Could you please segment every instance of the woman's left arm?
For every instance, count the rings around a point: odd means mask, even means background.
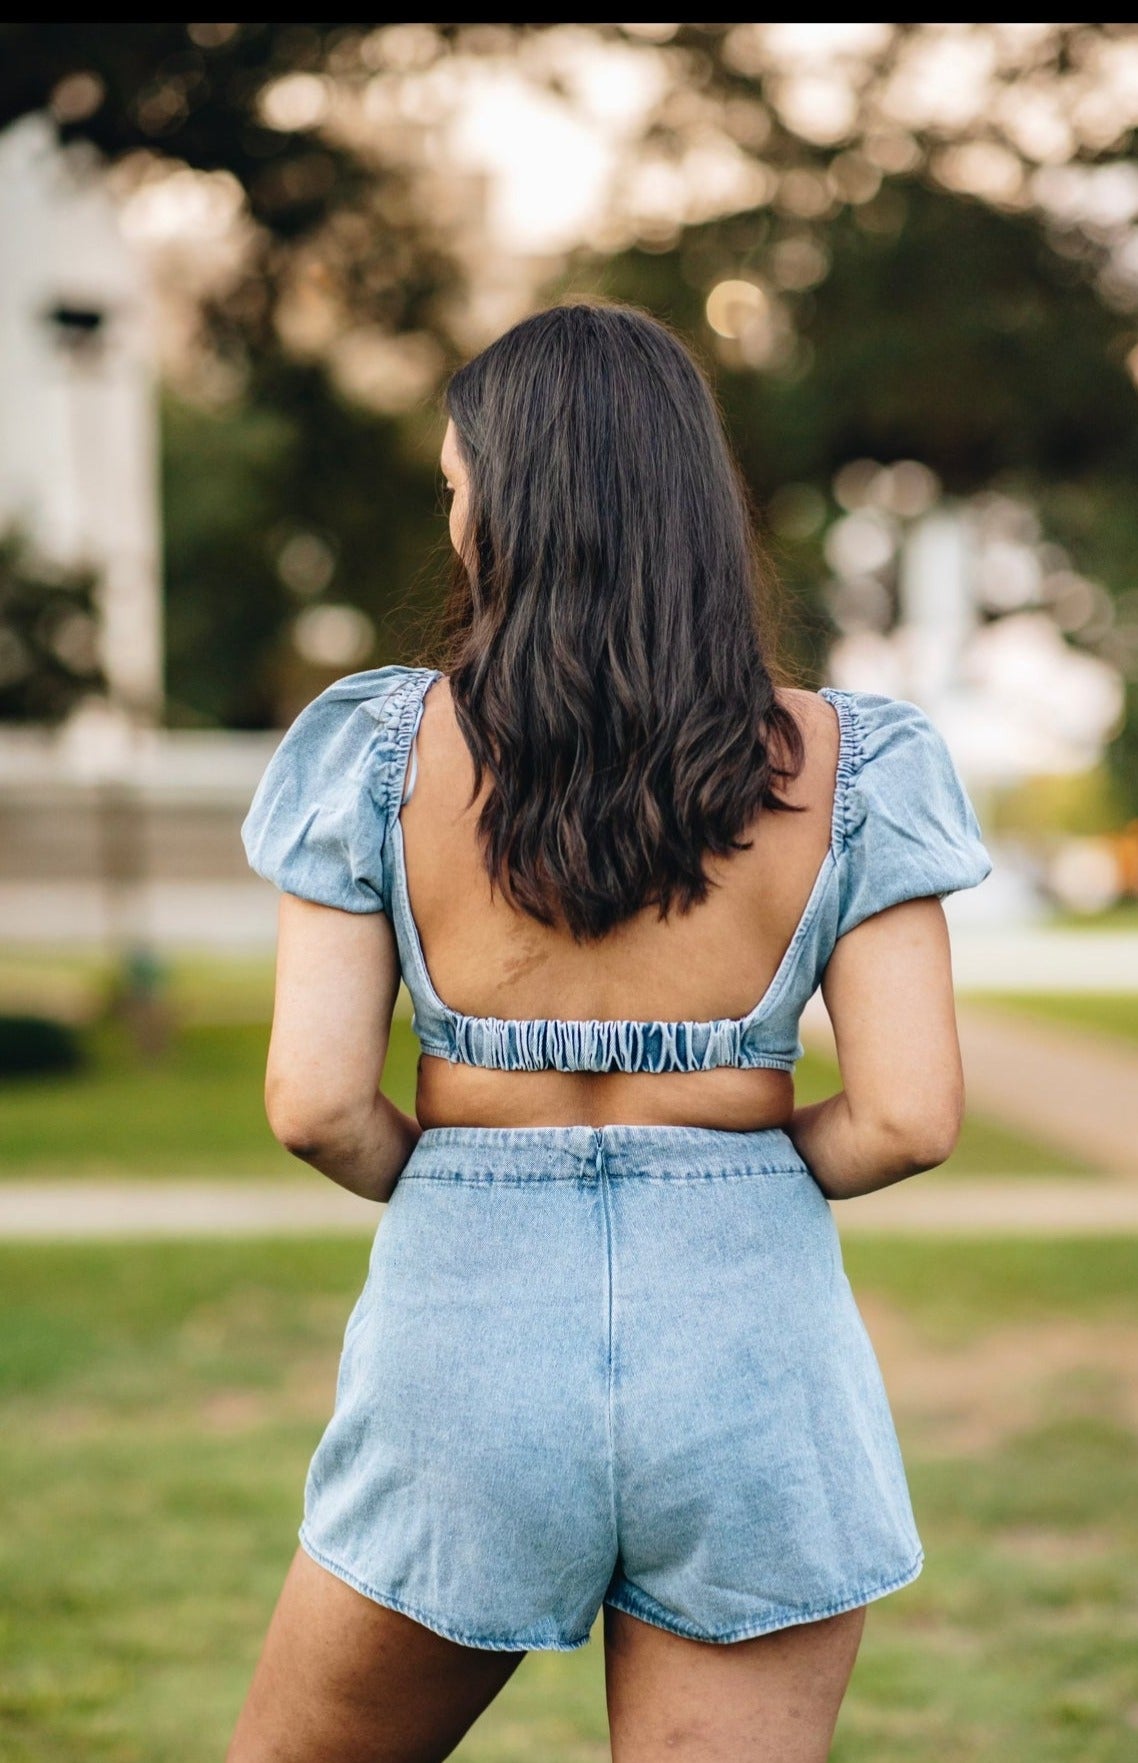
[[[902,901],[869,917],[838,939],[822,978],[822,992],[834,1029],[842,1090],[824,1100],[796,1108],[785,1130],[827,1197],[835,1201],[865,1194],[944,1163],[958,1142],[965,1106],[964,1078],[956,1022],[949,932],[942,904],[935,896]]]
[[[387,1201],[421,1132],[420,1124],[385,1098],[378,1089],[401,975],[395,937],[385,912],[348,912],[282,892],[279,908],[275,1004],[265,1083],[265,1107],[271,1130],[285,1148],[344,1188],[375,1201]]]

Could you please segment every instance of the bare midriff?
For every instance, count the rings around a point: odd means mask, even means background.
[[[764,995],[783,958],[829,848],[838,744],[837,720],[831,705],[813,693],[793,689],[780,693],[802,728],[806,752],[804,771],[780,793],[805,813],[762,812],[748,833],[750,849],[704,863],[713,885],[703,903],[663,921],[649,908],[595,944],[583,945],[516,910],[489,886],[474,828],[483,797],[469,803],[474,771],[453,714],[447,681],[439,678],[426,695],[417,744],[416,782],[400,816],[409,898],[432,985],[450,1009],[477,1017],[702,1021],[747,1016]],[[786,1125],[794,1108],[794,1078],[784,1069],[723,1067],[691,1072],[578,1072],[489,1069],[424,1053],[419,1060],[416,1111],[421,1126],[671,1124],[748,1131]]]
[[[569,1073],[554,1071],[501,1072],[459,1064],[425,1054],[420,1060],[416,1113],[422,1126],[460,1125],[679,1124],[743,1131],[785,1125],[794,1106],[794,1086],[790,1072],[767,1069],[741,1070],[730,1067],[683,1073]]]

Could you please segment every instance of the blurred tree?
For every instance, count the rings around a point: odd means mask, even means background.
[[[65,142],[84,141],[143,176],[155,161],[237,180],[248,223],[237,272],[210,286],[201,309],[205,349],[228,371],[226,396],[204,405],[170,395],[163,420],[168,717],[175,722],[256,726],[279,720],[344,667],[386,658],[411,639],[416,609],[405,604],[429,547],[437,498],[434,469],[392,418],[345,399],[323,361],[293,360],[279,333],[278,314],[299,284],[334,285],[340,308],[372,335],[438,328],[433,304],[459,285],[460,273],[432,209],[413,200],[407,168],[317,131],[310,103],[329,70],[353,60],[367,26],[321,23],[223,25],[162,23],[0,25],[0,128],[32,109],[48,110]],[[73,693],[60,657],[31,638],[49,623],[9,547],[0,569],[0,715],[63,715]],[[360,612],[355,629],[341,617],[339,639],[305,660],[289,637],[306,603],[329,597]],[[280,553],[304,535],[328,551],[329,567],[310,571],[279,569]],[[310,79],[308,122],[296,107],[304,78]],[[67,595],[52,587],[46,601],[55,619]]]
[[[683,228],[649,211],[624,262],[601,271],[601,284],[649,303],[671,296],[691,332],[719,357],[722,396],[753,482],[764,497],[790,483],[813,492],[813,519],[801,519],[810,497],[797,496],[774,536],[782,565],[802,597],[816,601],[826,571],[820,543],[835,471],[848,460],[917,457],[958,493],[996,485],[1027,491],[1052,538],[1113,595],[1114,613],[1068,634],[1118,665],[1126,679],[1127,717],[1107,756],[1131,812],[1138,812],[1138,598],[1133,583],[1138,534],[1132,487],[1138,456],[1138,88],[1138,26],[1125,23],[729,24],[655,27],[676,70],[646,131],[646,148],[663,174],[735,150],[739,198]],[[727,338],[713,334],[705,299],[726,276],[755,284],[753,319]],[[824,620],[806,624],[808,660],[820,668],[827,640]]]
[[[330,264],[342,258],[345,235],[355,244],[353,268],[341,278],[363,318],[393,331],[423,324],[436,297],[454,284],[457,272],[432,213],[413,198],[406,166],[360,151],[319,129],[322,84],[329,69],[350,60],[368,26],[295,22],[287,24],[72,23],[0,24],[0,128],[32,109],[53,114],[62,140],[90,142],[111,160],[158,158],[203,172],[229,174],[240,186],[251,222],[242,271],[217,299],[210,313],[226,346],[259,352],[277,347],[276,307],[293,278],[304,243],[320,235]],[[309,79],[309,106],[297,102],[304,86],[280,98],[281,82]]]
[[[35,558],[17,531],[0,537],[0,721],[60,722],[86,694],[100,691],[105,683],[98,663],[94,581],[87,575],[49,570]]]
[[[231,172],[242,183],[255,217],[275,233],[294,238],[321,220],[349,167],[348,157],[303,130],[268,126],[258,108],[266,86],[283,72],[319,65],[342,24],[192,25],[181,23],[38,23],[0,25],[0,127],[31,110],[46,109],[55,116],[62,139],[89,139],[111,159],[139,149],[170,156],[198,170]]]
[[[835,472],[856,458],[919,458],[958,493],[997,481],[1026,486],[1074,560],[1106,582],[1124,611],[1138,530],[1129,490],[1135,464],[1133,367],[1138,334],[1135,24],[318,25],[12,25],[0,27],[0,126],[30,108],[49,107],[65,138],[84,138],[140,176],[163,163],[234,179],[245,199],[241,261],[204,304],[208,345],[232,370],[227,406],[214,414],[172,403],[167,425],[171,683],[180,716],[255,722],[304,692],[325,641],[314,615],[347,600],[372,622],[374,656],[404,641],[415,557],[431,532],[431,466],[421,421],[360,392],[410,366],[427,389],[484,324],[465,295],[486,248],[475,176],[461,165],[432,166],[429,142],[475,61],[529,80],[561,102],[589,107],[589,54],[612,45],[651,73],[640,120],[623,137],[600,251],[568,260],[555,291],[601,286],[670,316],[714,360],[726,412],[802,614],[794,642],[805,667],[820,669],[829,629],[819,593]],[[1113,756],[1138,803],[1138,755],[1124,734]],[[741,288],[711,325],[707,299],[727,281]],[[1130,609],[1102,639],[1122,655]],[[537,287],[549,261],[516,268]],[[293,637],[308,631],[307,663]]]
[[[405,427],[344,402],[317,369],[280,360],[263,368],[250,398],[215,412],[168,396],[164,413],[168,687],[171,721],[256,728],[290,717],[320,687],[347,671],[401,657],[418,646],[422,618],[436,602],[431,552],[441,532],[437,470],[406,443]],[[303,658],[292,637],[305,608],[346,606],[364,613],[355,648],[334,646],[327,662]]]
[[[1110,279],[1119,225],[1134,219],[1115,178],[1112,204],[1092,200],[1090,218],[1073,215],[1071,189],[1046,173],[1078,166],[1092,172],[1131,162],[1137,112],[1126,70],[1138,44],[1135,24],[776,25],[364,24],[333,22],[283,24],[0,24],[0,128],[31,109],[50,111],[64,140],[88,140],[111,160],[166,161],[235,178],[245,198],[256,244],[228,311],[238,331],[268,342],[280,294],[313,266],[309,248],[319,240],[321,277],[348,314],[391,331],[423,326],[451,341],[454,300],[470,267],[461,224],[478,180],[456,163],[441,178],[424,166],[424,134],[448,116],[461,82],[437,80],[439,70],[507,69],[561,100],[590,108],[589,68],[604,45],[640,59],[657,96],[644,104],[611,194],[616,231],[666,250],[691,223],[761,205],[776,228],[798,246],[842,211],[871,204],[884,179],[914,173],[953,193],[979,196],[998,208],[1035,212]],[[641,173],[663,173],[664,202],[645,200]],[[887,230],[887,200],[876,216]]]
[[[1138,600],[1132,587],[1138,532],[1131,486],[1138,468],[1138,402],[1126,359],[1133,335],[1099,296],[1089,265],[1051,250],[1036,218],[946,193],[916,178],[892,179],[884,191],[887,221],[861,207],[842,210],[828,222],[808,288],[778,288],[777,263],[786,235],[764,208],[688,229],[679,247],[664,253],[640,249],[574,266],[573,280],[664,314],[693,340],[717,379],[720,397],[749,482],[773,523],[767,535],[798,612],[786,635],[798,665],[820,679],[833,630],[822,604],[827,574],[821,541],[835,513],[834,479],[849,461],[915,459],[935,472],[948,492],[963,496],[996,486],[1026,495],[1040,512],[1049,536],[1111,590],[1119,604],[1119,618],[1082,641],[1123,668],[1133,699],[1138,659]],[[706,316],[709,290],[731,277],[771,289],[786,325],[772,334],[768,307],[758,308],[758,344],[775,355],[748,365],[746,338],[716,337]],[[1130,803],[1138,808],[1138,715],[1132,715],[1111,749],[1111,765]]]

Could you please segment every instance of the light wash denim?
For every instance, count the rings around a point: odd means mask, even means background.
[[[385,910],[391,919],[413,1008],[413,1026],[424,1052],[456,1062],[509,1070],[680,1072],[727,1066],[792,1070],[804,1051],[797,1030],[804,1005],[817,988],[837,938],[868,916],[903,900],[976,886],[993,868],[975,814],[942,736],[924,712],[910,702],[871,693],[822,688],[839,717],[840,738],[830,844],[786,953],[764,994],[745,1017],[706,1021],[522,1020],[467,1015],[448,1007],[434,989],[410,907],[399,810],[407,774],[414,781],[412,748],[426,690],[439,675],[434,669],[392,666],[347,676],[313,700],[289,729],[265,771],[241,830],[250,867],[286,891],[355,913]]]
[[[741,1132],[677,1126],[515,1128],[439,1127],[423,1132],[376,1230],[365,1287],[348,1322],[333,1417],[309,1467],[300,1540],[312,1558],[365,1594],[468,1646],[514,1650],[569,1650],[585,1644],[602,1601],[688,1638],[727,1643],[864,1604],[915,1579],[923,1562],[897,1439],[876,1359],[844,1271],[830,1205],[782,1129]]]
[[[603,1602],[687,1637],[726,1643],[859,1606],[915,1579],[923,1561],[893,1422],[876,1359],[846,1277],[830,1205],[785,1131],[615,1125],[429,1128],[420,1138],[376,1230],[366,1284],[347,1324],[333,1416],[309,1468],[300,1541],[313,1558],[365,1594],[466,1645],[521,1651],[582,1646]],[[390,667],[350,676],[324,691],[293,723],[267,767],[241,831],[251,867],[286,891],[347,911],[389,913],[424,1052],[497,1069],[688,1071],[727,1065],[792,1070],[802,1053],[798,1022],[840,935],[889,904],[977,885],[993,867],[943,737],[917,705],[877,694],[823,688],[839,717],[840,743],[830,845],[772,984],[744,1018],[709,1021],[503,1020],[454,1012],[434,991],[409,903],[399,810],[415,778],[414,739],[434,669]]]

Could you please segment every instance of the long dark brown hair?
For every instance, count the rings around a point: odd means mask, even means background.
[[[702,857],[747,848],[742,835],[762,808],[786,809],[773,784],[799,775],[805,754],[797,722],[775,695],[774,670],[760,629],[764,582],[747,501],[710,388],[684,344],[654,317],[625,305],[582,302],[552,307],[516,325],[453,375],[445,399],[469,476],[468,533],[445,617],[444,661],[456,715],[475,768],[474,802],[487,774],[492,782],[477,822],[488,873],[514,905],[544,924],[565,926],[576,941],[596,940],[649,905],[685,912],[709,891]]]

